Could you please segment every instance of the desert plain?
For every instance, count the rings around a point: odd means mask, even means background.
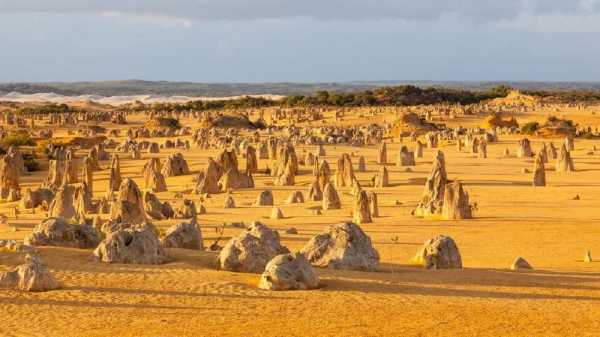
[[[309,240],[330,225],[353,220],[354,198],[351,187],[337,187],[342,208],[318,211],[321,201],[288,204],[283,201],[297,190],[306,195],[313,179],[312,166],[300,164],[293,186],[278,186],[264,169],[273,167],[274,159],[258,159],[258,171],[253,177],[255,186],[202,196],[193,192],[197,173],[207,168],[209,157],[216,158],[223,149],[196,147],[190,135],[170,137],[191,141],[191,148],[161,148],[158,154],[142,151],[139,160],[108,147],[106,151],[119,154],[121,177],[132,178],[143,191],[142,167],[152,157],[164,159],[180,151],[189,166],[189,174],[166,177],[167,191],[154,193],[162,201],[168,201],[175,209],[187,198],[205,207],[206,213],[196,216],[205,249],[164,248],[169,259],[161,264],[102,263],[93,257],[93,250],[39,245],[34,250],[61,287],[52,291],[36,292],[0,289],[0,336],[497,336],[596,336],[600,328],[600,262],[600,217],[600,152],[594,139],[575,138],[571,156],[575,166],[574,172],[555,172],[553,158],[546,165],[546,186],[532,186],[533,157],[519,158],[516,154],[519,141],[527,136],[535,153],[546,143],[561,147],[566,136],[526,135],[506,132],[487,144],[487,159],[466,149],[458,151],[454,140],[441,140],[437,148],[423,148],[423,154],[409,170],[396,164],[396,155],[403,144],[413,151],[415,144],[411,137],[385,136],[389,187],[373,187],[370,180],[380,169],[378,144],[359,146],[347,144],[324,144],[325,157],[334,172],[341,154],[349,154],[354,165],[356,178],[364,190],[377,193],[379,213],[371,223],[360,224],[380,256],[377,271],[366,271],[314,268],[319,278],[319,288],[307,290],[270,291],[257,288],[261,274],[222,271],[217,260],[219,253],[208,248],[218,239],[220,247],[246,229],[230,224],[258,221],[279,232],[281,244],[293,252],[301,249]],[[416,217],[412,214],[422,195],[437,152],[443,150],[448,179],[461,181],[473,207],[472,219],[448,220]],[[600,106],[537,106],[522,111],[506,109],[502,117],[514,116],[520,124],[558,116],[592,129],[600,125]],[[427,269],[410,262],[425,241],[440,234],[452,237],[461,253],[462,269]],[[19,201],[5,201],[0,206],[5,219],[0,227],[0,239],[23,241],[47,215],[40,209],[23,209]],[[339,119],[333,109],[323,112],[323,120],[293,124],[298,128],[339,127],[391,123],[399,117],[392,108],[369,111],[350,109]],[[150,118],[146,113],[128,113],[125,124],[81,121],[74,125],[46,125],[36,120],[37,128],[51,128],[54,138],[67,138],[90,124],[121,131],[119,136],[108,137],[120,144],[126,141],[128,128],[144,126]],[[20,175],[20,190],[38,188],[48,176],[48,160],[38,151],[40,170]],[[450,128],[478,128],[485,122],[485,114],[467,114],[434,120]],[[102,159],[93,175],[93,200],[108,193],[110,162]],[[24,253],[6,249],[0,252],[0,271],[8,271],[23,263]],[[271,219],[272,206],[255,206],[255,201],[262,190],[272,190],[275,206],[279,207],[284,218]],[[206,126],[193,116],[178,116],[181,125],[194,130]],[[271,133],[259,130],[260,140],[282,136],[288,121],[282,121]],[[182,219],[151,220],[161,234]],[[318,145],[295,144],[298,159],[318,150]],[[527,260],[534,269],[512,271],[509,267],[518,256]],[[229,195],[234,199],[237,207],[226,209],[222,206]],[[367,163],[364,172],[355,169],[360,155]],[[75,147],[75,157],[81,159],[89,150]],[[163,144],[168,137],[152,137],[142,139]],[[239,135],[251,137],[256,130],[239,129]],[[238,156],[240,169],[246,164],[243,156]],[[97,214],[98,219],[108,220],[109,214]],[[270,120],[273,109],[267,109],[265,119]],[[296,228],[297,234],[288,234],[287,229]],[[583,261],[589,251],[593,261]],[[413,112],[421,113],[422,107],[412,107]],[[249,118],[258,119],[257,110]]]

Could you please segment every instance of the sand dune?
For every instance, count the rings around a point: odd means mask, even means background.
[[[108,97],[96,95],[65,96],[53,93],[22,94],[16,92],[12,92],[5,95],[0,95],[0,101],[13,102],[19,102],[23,103],[32,102],[69,103],[90,101],[102,104],[106,104],[116,106],[132,103],[138,101],[145,104],[160,103],[183,103],[200,100],[206,101],[219,100],[227,100],[239,98],[243,96],[215,97],[199,97],[177,96],[149,95],[121,96],[110,96]],[[259,97],[277,101],[285,96],[265,94],[265,95],[257,94],[259,95],[245,95],[249,97]]]

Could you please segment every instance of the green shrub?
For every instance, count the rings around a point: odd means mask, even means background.
[[[533,134],[538,130],[540,126],[538,122],[531,122],[524,124],[521,128],[521,133],[526,134]]]
[[[9,147],[14,145],[15,146],[33,146],[37,144],[35,142],[27,132],[15,132],[17,133],[12,133],[8,135],[2,139],[2,145],[8,148]]]

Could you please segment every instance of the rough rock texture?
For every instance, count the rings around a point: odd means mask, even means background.
[[[297,253],[279,255],[275,257],[266,265],[265,270],[261,276],[258,286],[260,289],[279,291],[284,290],[299,290],[316,289],[319,285],[319,279],[314,269],[306,259],[303,254]]]
[[[255,203],[255,206],[273,206],[274,204],[273,195],[271,190],[263,190],[259,195]]]
[[[304,197],[304,196],[301,191],[294,191],[296,192],[292,192],[292,193],[285,201],[286,204],[290,204],[303,203],[305,202]]]
[[[246,172],[248,172],[252,174],[254,174],[258,172],[258,161],[255,148],[249,145],[246,149]]]
[[[511,270],[520,270],[525,269],[530,270],[534,268],[522,257],[517,257],[513,262],[510,267]]]
[[[529,139],[525,138],[521,140],[520,140],[518,144],[517,153],[517,157],[520,158],[532,157],[533,156]]]
[[[370,209],[369,204],[369,199],[366,191],[362,190],[355,198],[354,202],[353,219],[354,223],[361,224],[370,223],[372,222]]]
[[[189,199],[184,199],[184,200],[180,207],[178,207],[175,213],[175,217],[179,219],[195,219],[197,215],[197,212],[195,202]]]
[[[28,254],[25,259],[25,263],[19,266],[13,271],[0,273],[0,288],[6,288],[24,291],[38,292],[58,289],[60,285],[45,266],[44,266],[39,258]]]
[[[256,273],[262,273],[265,269],[266,264],[277,255],[290,253],[288,249],[280,244],[279,235],[276,231],[271,229],[259,222],[254,222],[246,231],[228,241],[224,248],[220,252],[218,259],[221,269],[230,271]]]
[[[146,219],[143,200],[141,192],[136,183],[131,179],[127,178],[122,183],[119,189],[119,193],[117,199],[112,203],[110,211],[110,219],[118,222],[132,224],[139,224],[144,223]]]
[[[242,173],[234,169],[230,169],[222,176],[218,182],[218,186],[221,192],[225,192],[231,189],[254,188],[254,181],[252,175],[249,173]]]
[[[438,151],[437,155],[433,162],[431,171],[426,181],[425,188],[421,203],[418,204],[414,212],[415,215],[421,217],[425,217],[441,213],[444,197],[445,187],[447,182],[447,178],[445,166],[444,152]]]
[[[190,173],[188,165],[186,161],[181,153],[177,153],[169,156],[166,160],[162,168],[161,173],[166,177],[185,175]]]
[[[18,161],[15,158],[8,155],[4,155],[0,160],[0,198],[4,199],[10,202],[20,199],[20,194],[19,177],[21,172]]]
[[[308,200],[313,201],[321,201],[323,198],[323,194],[319,183],[316,179],[311,185],[308,191]]]
[[[225,209],[236,208],[235,200],[234,200],[232,196],[228,196],[225,201],[224,203],[224,207]]]
[[[562,144],[557,158],[556,167],[556,172],[571,172],[575,171],[574,164],[569,151],[567,149],[565,145],[566,144]]]
[[[377,194],[374,192],[368,192],[369,204],[369,208],[371,216],[372,217],[379,217],[379,213],[378,202]]]
[[[366,161],[364,157],[365,156],[360,156],[358,161],[358,165],[357,170],[359,172],[365,172],[366,170]]]
[[[340,209],[341,207],[341,202],[338,194],[336,190],[333,185],[329,183],[325,187],[323,194],[322,206],[323,210],[336,209]]]
[[[93,192],[93,172],[95,168],[94,167],[93,161],[90,157],[86,157],[83,159],[82,176],[82,181],[88,188],[91,195]]]
[[[273,207],[271,211],[270,218],[272,220],[283,219],[284,217],[284,216],[280,208],[278,207]]]
[[[170,204],[167,202],[161,203],[154,193],[148,192],[144,192],[144,208],[147,215],[153,219],[157,220],[161,220],[170,218],[174,217],[174,212]]]
[[[181,223],[173,226],[168,229],[162,241],[165,248],[179,248],[199,250],[203,248],[203,244],[201,232],[195,221],[187,223]]]
[[[387,145],[384,141],[384,143],[382,143],[379,149],[378,156],[378,164],[382,164],[383,165],[387,164]]]
[[[442,212],[442,218],[448,220],[468,219],[472,218],[472,211],[471,206],[469,203],[469,194],[463,190],[463,187],[459,180],[454,182],[446,184]]]
[[[49,208],[49,217],[59,217],[67,219],[74,219],[77,215],[77,211],[75,205],[75,199],[76,187],[73,185],[64,185],[60,188],[59,188]]]
[[[25,245],[38,246],[57,246],[79,248],[83,249],[94,248],[98,245],[100,241],[97,232],[92,226],[75,224],[75,225],[70,224],[63,218],[58,218],[52,217],[44,220],[33,229],[33,232],[24,239]]]
[[[544,161],[543,157],[541,153],[536,156],[534,164],[533,175],[533,186],[546,186],[546,179]]]
[[[396,162],[396,166],[400,167],[407,166],[414,166],[416,165],[414,152],[409,151],[409,150],[406,146],[402,146],[399,152],[398,153],[397,161]]]
[[[300,251],[314,266],[341,269],[373,271],[377,270],[379,266],[379,254],[372,245],[371,240],[358,225],[351,223],[342,223],[329,226],[324,232],[313,237]]]
[[[109,177],[109,190],[112,191],[118,191],[121,185],[122,181],[122,179],[120,169],[119,157],[117,155],[113,155],[111,162],[111,165]]]
[[[462,262],[460,252],[453,239],[447,236],[439,235],[437,237],[427,240],[412,260],[413,263],[420,265],[428,269],[458,269],[462,268]]]
[[[344,153],[340,159],[338,159],[337,166],[337,170],[335,176],[335,184],[338,188],[343,187],[348,187],[352,186],[352,182],[355,178],[354,172],[351,159],[348,154]]]
[[[208,158],[208,165],[206,173],[201,173],[197,178],[196,192],[200,194],[205,193],[220,193],[219,183],[220,177],[224,173],[220,165],[211,158]]]
[[[42,205],[43,204],[50,205],[50,204],[54,198],[54,192],[47,188],[41,187],[32,191],[29,187],[26,189],[21,200],[20,204],[23,209],[32,209]]]
[[[382,165],[381,165],[378,172],[373,178],[373,186],[376,187],[380,188],[389,187],[389,174],[386,166]]]
[[[166,254],[152,226],[146,225],[139,227],[133,227],[117,230],[108,234],[108,236],[99,245],[94,251],[94,255],[98,261],[109,263],[155,264],[159,264],[164,263],[167,259]]]

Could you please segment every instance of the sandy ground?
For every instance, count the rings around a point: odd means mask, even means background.
[[[501,136],[500,142],[488,145],[488,159],[480,159],[466,152],[458,153],[454,145],[443,146],[449,178],[463,181],[472,201],[479,205],[473,220],[443,221],[416,219],[409,214],[420,198],[435,151],[428,148],[411,173],[389,164],[391,188],[377,189],[381,216],[362,226],[381,255],[382,271],[372,273],[317,269],[324,287],[313,291],[270,292],[257,289],[258,275],[217,271],[215,265],[216,253],[174,249],[167,250],[173,262],[158,266],[103,264],[92,261],[91,250],[40,248],[42,258],[63,285],[63,289],[44,293],[28,293],[0,290],[0,336],[414,336],[591,336],[600,334],[600,263],[583,263],[583,257],[587,249],[600,259],[600,152],[588,155],[595,141],[576,140],[573,154],[577,173],[560,174],[553,171],[553,162],[547,165],[547,187],[531,187],[531,174],[523,174],[521,169],[533,167],[532,159],[505,158],[501,155],[506,147],[515,154],[518,136]],[[310,168],[302,167],[295,187],[273,187],[273,178],[260,174],[255,177],[256,189],[233,192],[238,208],[223,210],[224,195],[214,195],[205,205],[209,213],[199,217],[206,246],[216,238],[215,226],[223,222],[259,220],[281,231],[282,242],[292,250],[298,249],[327,225],[351,219],[352,199],[348,189],[340,189],[343,209],[312,216],[310,209],[320,204],[311,202],[297,205],[283,205],[284,199],[295,190],[306,191],[311,180]],[[450,235],[458,243],[465,269],[429,271],[408,265],[408,261],[425,240],[438,234]],[[327,160],[332,164],[344,152],[366,155],[368,172],[356,174],[364,187],[377,170],[377,148],[359,148],[344,146],[326,146]],[[21,213],[18,219],[10,218],[10,226],[0,226],[0,238],[23,239],[43,215]],[[167,178],[169,192],[159,193],[159,198],[179,204],[173,193],[182,192],[199,203],[198,197],[186,194],[193,185],[191,176]],[[282,220],[268,220],[271,208],[250,206],[262,189],[271,189],[285,216]],[[192,149],[183,153],[195,172],[204,167],[208,156],[214,156],[217,152]],[[143,160],[122,160],[122,176],[134,177],[141,187],[140,169],[149,156],[145,153]],[[95,174],[94,196],[103,195],[108,183],[107,163],[103,163],[104,170]],[[525,257],[536,269],[529,272],[512,272],[507,269],[517,255]],[[22,262],[21,254],[2,252],[0,256],[0,269],[8,269]],[[582,122],[600,124],[600,120],[588,112],[573,112],[568,116]],[[47,173],[39,172],[23,177],[23,187],[38,185]],[[461,118],[449,124],[468,126],[480,123],[481,119]],[[388,145],[388,159],[393,163],[400,145],[396,142]],[[538,112],[518,118],[525,120],[540,119],[549,112]],[[177,220],[154,222],[159,228],[166,229]],[[225,232],[226,240],[242,230],[229,228]],[[296,226],[299,235],[286,235],[283,230]],[[300,146],[296,150],[299,156],[315,148]],[[539,149],[542,140],[533,138],[533,150]],[[1,208],[8,214],[14,205],[4,203]],[[260,160],[259,167],[264,168],[270,161]],[[158,155],[165,158],[171,151],[164,151]],[[563,140],[552,139],[556,146]],[[578,193],[582,200],[572,200]]]

